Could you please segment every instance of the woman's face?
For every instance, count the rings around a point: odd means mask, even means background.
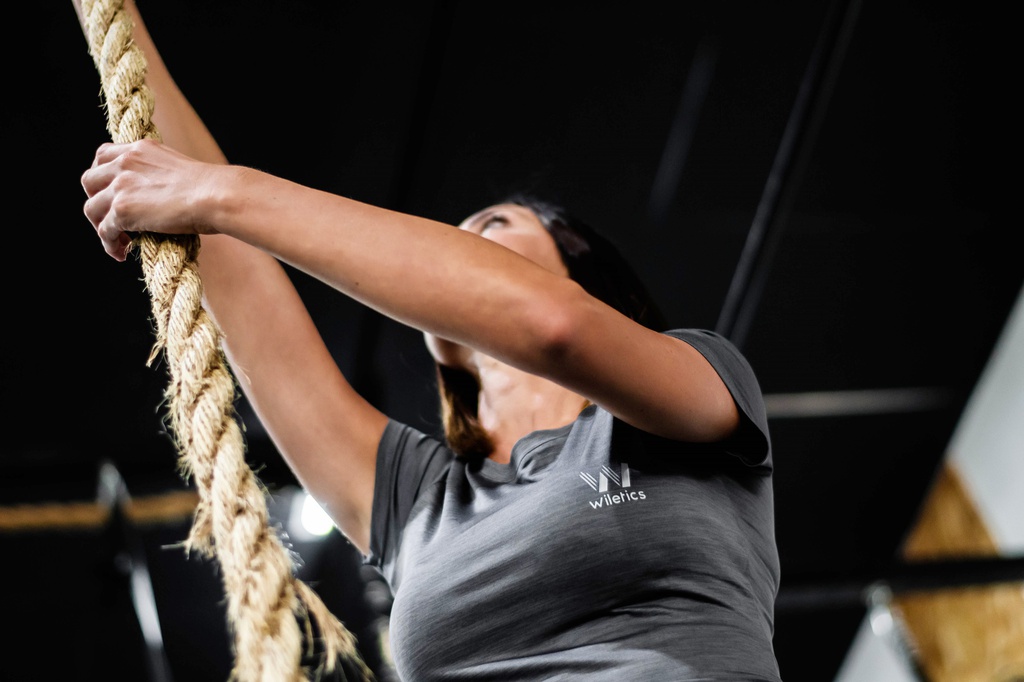
[[[537,217],[530,209],[514,204],[498,204],[486,208],[466,218],[460,225],[460,229],[482,236],[513,251],[556,274],[568,277],[568,270],[561,257],[553,238]],[[447,366],[460,365],[465,358],[466,349],[453,343],[425,333],[427,347],[436,361]]]
[[[568,276],[568,271],[557,248],[553,238],[534,213],[528,208],[514,204],[499,204],[482,209],[461,222],[460,229],[474,233],[514,251],[552,272],[564,276]]]

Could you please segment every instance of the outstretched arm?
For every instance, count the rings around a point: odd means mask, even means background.
[[[149,140],[129,145],[108,145],[97,151],[96,166],[82,178],[89,195],[86,211],[112,256],[125,257],[118,241],[125,231],[144,229],[143,217],[160,232],[217,232],[237,238],[287,262],[390,317],[428,333],[477,350],[520,369],[552,380],[599,404],[634,426],[669,438],[706,442],[729,436],[738,424],[738,411],[724,384],[702,355],[684,342],[645,328],[587,294],[579,285],[484,237],[430,220],[373,206],[307,187],[249,168],[198,163]]]
[[[578,285],[485,238],[442,223],[370,205],[307,187],[249,168],[201,162],[148,140],[128,145],[106,145],[98,150],[94,167],[82,177],[89,198],[85,208],[110,255],[124,259],[123,232],[140,230],[227,235],[292,265],[390,317],[428,333],[477,350],[523,370],[551,379],[600,405],[635,426],[666,437],[695,441],[719,440],[734,432],[739,419],[736,406],[722,381],[701,354],[683,342],[645,328],[592,297]]]
[[[352,389],[335,363],[286,272],[274,257],[237,239],[221,235],[203,235],[199,263],[204,289],[204,304],[222,331],[225,351],[240,386],[280,452],[305,488],[325,507],[345,535],[363,552],[367,553],[376,449],[387,419]],[[147,57],[147,83],[155,96],[154,122],[166,146],[214,169],[226,169],[227,160],[212,135],[168,71],[133,0],[126,0],[125,8],[135,20],[133,39]],[[155,231],[160,220],[156,204],[139,208],[138,223],[140,230]],[[73,0],[84,30],[86,26],[80,0]],[[122,247],[128,243],[119,238]]]

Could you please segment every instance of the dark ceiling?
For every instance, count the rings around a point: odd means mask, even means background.
[[[776,461],[777,536],[783,569],[776,628],[777,657],[786,682],[832,680],[865,612],[856,590],[889,573],[968,397],[1024,280],[1024,260],[1005,215],[1009,199],[1009,22],[996,11],[925,2],[511,3],[139,0],[167,61],[232,160],[358,199],[453,223],[511,189],[530,189],[564,202],[618,243],[648,282],[675,325],[716,329],[736,340],[754,366],[769,402]],[[145,365],[153,337],[139,265],[107,259],[81,211],[80,175],[106,133],[98,80],[70,2],[18,3],[5,46],[7,71],[3,127],[7,323],[2,352],[3,440],[0,449],[0,501],[7,505],[95,500],[100,464],[114,465],[135,497],[183,488],[163,425],[164,367]],[[147,556],[170,676],[180,681],[226,680],[229,661],[215,567],[170,548],[187,534],[187,520],[143,531],[98,528],[5,532],[0,539],[13,632],[0,647],[17,680],[168,679],[148,670],[125,572],[125,556]],[[351,381],[390,415],[429,431],[437,428],[432,367],[419,335],[295,274],[323,333]],[[353,629],[364,623],[363,581],[350,546],[336,537],[304,557],[304,571]],[[242,401],[250,461],[272,492],[288,490],[294,481]],[[818,392],[807,412],[789,397]]]

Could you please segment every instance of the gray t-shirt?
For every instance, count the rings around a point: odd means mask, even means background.
[[[368,563],[379,568],[393,590],[390,649],[399,675],[406,682],[454,680],[494,681],[679,682],[686,680],[780,680],[772,644],[774,603],[780,577],[774,530],[771,447],[760,388],[748,363],[726,338],[705,330],[674,330],[666,333],[690,343],[710,361],[726,383],[742,413],[742,427],[728,443],[696,444],[658,438],[630,426],[595,405],[586,408],[570,426],[528,434],[513,447],[510,464],[463,462],[437,439],[395,421],[389,422],[379,447]]]

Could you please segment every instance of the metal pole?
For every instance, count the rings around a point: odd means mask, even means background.
[[[742,348],[758,305],[773,251],[777,243],[802,167],[811,148],[854,28],[860,4],[858,0],[836,0],[831,6],[810,59],[763,192],[715,329]]]

